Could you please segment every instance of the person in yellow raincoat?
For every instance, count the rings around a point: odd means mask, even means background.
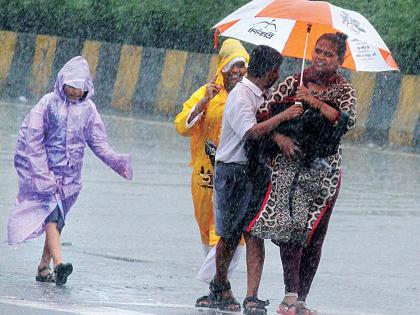
[[[213,204],[213,191],[212,187],[213,167],[209,158],[205,151],[205,142],[209,140],[217,146],[219,141],[224,107],[228,94],[246,73],[249,56],[246,50],[238,40],[228,39],[223,42],[219,52],[218,65],[215,77],[208,83],[199,88],[183,105],[182,111],[176,116],[175,123],[176,130],[180,135],[191,138],[191,165],[193,169],[191,186],[195,215],[206,256],[211,248],[217,244],[219,237],[215,234]],[[207,281],[199,276],[200,280]],[[207,260],[215,258],[208,257]],[[213,277],[214,272],[208,280]]]
[[[201,241],[207,247],[211,247],[217,244],[218,238],[215,233],[214,227],[213,216],[212,184],[213,170],[209,157],[205,154],[205,143],[208,139],[218,145],[221,128],[222,118],[225,102],[229,92],[242,77],[246,72],[246,66],[249,59],[249,55],[239,41],[232,39],[228,39],[224,41],[219,53],[219,60],[217,72],[215,78],[209,83],[204,85],[195,92],[183,105],[183,109],[176,117],[175,122],[176,130],[181,136],[191,137],[191,165],[193,169],[192,178],[192,193],[195,215],[200,231]]]

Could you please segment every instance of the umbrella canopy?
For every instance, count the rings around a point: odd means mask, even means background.
[[[306,54],[305,43],[307,38],[308,51],[312,51],[318,38],[325,33],[334,33],[338,31],[344,33],[348,36],[347,43],[347,53],[342,66],[355,71],[382,71],[399,70],[397,65],[391,55],[390,51],[378,33],[365,17],[356,12],[340,8],[324,1],[286,0],[254,0],[240,8],[212,27],[223,36],[236,38],[253,44],[270,46],[287,56],[307,59],[311,60],[311,54]],[[309,36],[307,37],[308,25],[311,25]]]

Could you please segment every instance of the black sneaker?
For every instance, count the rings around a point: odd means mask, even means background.
[[[63,286],[67,281],[67,277],[72,273],[73,269],[73,267],[71,263],[65,264],[61,263],[54,268],[55,280],[55,284],[58,286]]]

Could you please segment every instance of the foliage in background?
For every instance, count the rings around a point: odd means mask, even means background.
[[[246,0],[75,0],[0,0],[0,28],[14,31],[55,35],[65,37],[75,37],[121,43],[204,52],[212,52],[213,35],[209,28],[224,17],[247,2]],[[420,0],[331,0],[332,3],[347,9],[358,11],[368,18],[382,36],[403,72],[418,74],[420,69]]]

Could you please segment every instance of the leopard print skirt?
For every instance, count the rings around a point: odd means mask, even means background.
[[[323,214],[323,210],[334,197],[338,191],[338,187],[340,179],[341,149],[341,145],[338,153],[325,159],[323,164],[318,164],[318,166],[306,167],[300,158],[294,161],[289,161],[280,154],[278,154],[273,163],[271,179],[271,190],[268,191],[264,202],[258,215],[250,225],[248,229],[252,234],[260,238],[273,240],[274,243],[284,242],[305,245]]]

